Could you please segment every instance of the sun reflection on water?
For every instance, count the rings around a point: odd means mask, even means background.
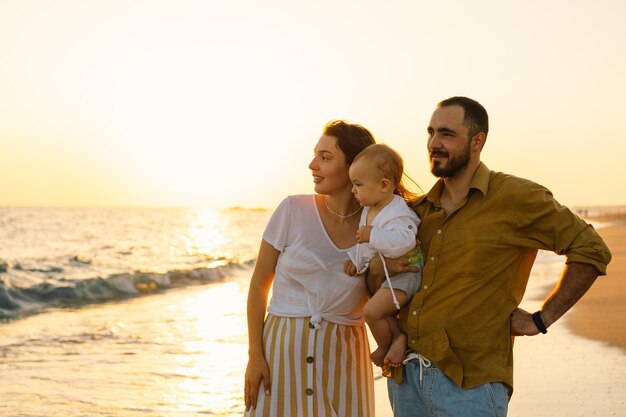
[[[227,216],[220,215],[219,211],[207,208],[195,210],[187,230],[184,244],[186,255],[194,257],[198,255],[204,255],[208,261],[223,258],[229,259],[232,255],[224,252],[224,248],[227,247],[230,240],[227,233],[229,226],[229,220]]]
[[[179,340],[178,349],[181,353],[174,358],[175,368],[171,372],[183,376],[177,384],[176,388],[168,392],[185,396],[174,401],[179,410],[185,412],[202,410],[224,416],[241,414],[243,397],[232,393],[243,393],[242,367],[247,362],[247,346],[245,312],[242,308],[245,303],[245,295],[237,282],[229,282],[202,292],[186,300],[177,313],[186,317],[177,319],[187,324],[181,330],[188,336]]]

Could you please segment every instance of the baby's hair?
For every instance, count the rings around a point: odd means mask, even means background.
[[[383,178],[390,180],[395,187],[394,193],[402,197],[408,202],[412,202],[417,198],[416,194],[408,190],[404,184],[403,177],[403,159],[396,151],[387,145],[378,143],[370,145],[358,154],[354,159],[353,163],[360,159],[366,158],[379,172]]]

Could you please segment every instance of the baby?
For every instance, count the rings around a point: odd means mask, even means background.
[[[349,170],[349,175],[353,185],[352,191],[359,202],[364,208],[357,233],[358,244],[349,251],[350,261],[346,262],[344,269],[348,275],[355,276],[362,274],[366,271],[373,256],[380,256],[385,270],[386,281],[365,305],[364,317],[379,347],[370,355],[372,360],[378,367],[401,366],[407,345],[407,336],[400,331],[397,314],[419,289],[421,282],[421,273],[408,272],[395,276],[392,284],[387,272],[383,256],[393,258],[404,255],[409,256],[411,265],[422,267],[421,253],[416,245],[416,234],[420,221],[416,214],[407,205],[405,198],[415,197],[402,185],[403,161],[397,152],[382,143],[369,146],[356,156]]]

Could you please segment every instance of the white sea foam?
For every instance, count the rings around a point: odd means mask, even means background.
[[[184,285],[211,282],[227,278],[233,265],[253,259],[256,254],[262,231],[271,213],[266,211],[166,209],[110,209],[8,208],[0,208],[0,236],[10,236],[0,244],[0,283],[4,288],[4,296],[0,301],[0,318],[13,318],[54,307],[68,305],[74,307],[95,302],[99,303]]]

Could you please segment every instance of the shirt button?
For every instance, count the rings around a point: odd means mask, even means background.
[[[442,232],[441,228],[440,230],[439,228],[437,231],[437,234],[441,234]]]
[[[434,261],[435,259],[434,255],[433,257],[430,258],[431,261]]]
[[[411,340],[411,344],[415,344],[416,341],[415,340]]]
[[[307,395],[311,396],[313,394],[313,390],[311,388],[307,388],[305,392],[306,392]]]
[[[417,311],[415,309],[413,312],[412,310],[412,315],[416,316],[417,315]]]
[[[314,362],[314,358],[310,356],[306,358],[306,362],[310,364]]]
[[[426,290],[428,289],[428,285],[424,285],[423,287],[425,291]]]

